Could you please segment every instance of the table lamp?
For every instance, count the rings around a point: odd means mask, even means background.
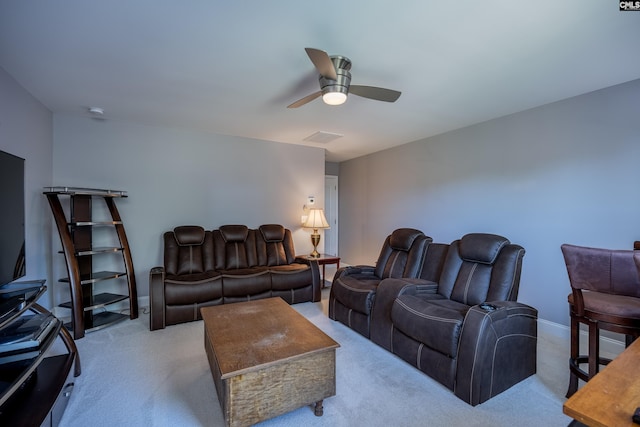
[[[322,208],[311,208],[308,215],[307,219],[302,226],[306,228],[312,228],[313,232],[311,235],[311,239],[314,249],[310,256],[316,258],[320,257],[317,247],[320,241],[320,235],[317,230],[321,228],[325,229],[330,227],[326,219]]]

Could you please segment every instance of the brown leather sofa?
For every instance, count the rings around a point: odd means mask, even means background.
[[[328,307],[328,313],[330,318],[341,322],[368,338],[370,334],[370,324],[371,312],[379,283],[384,279],[405,277],[409,278],[418,277],[427,244],[431,242],[432,238],[424,235],[422,231],[410,228],[401,228],[393,231],[385,240],[375,266],[364,265],[343,267],[336,271],[331,288]]]
[[[426,246],[418,278],[386,278],[378,284],[370,315],[370,340],[390,351],[452,390],[461,399],[474,406],[489,399],[536,372],[537,312],[534,308],[516,301],[518,292],[524,249],[501,236],[473,232],[450,244],[430,243]]]
[[[157,330],[169,325],[201,319],[200,307],[280,296],[290,304],[311,301],[320,301],[321,295],[320,276],[317,262],[301,258],[296,259],[291,231],[278,224],[268,224],[252,230],[244,225],[225,225],[216,230],[208,231],[199,226],[181,226],[164,234],[164,266],[151,268],[149,279],[150,303],[150,330]]]

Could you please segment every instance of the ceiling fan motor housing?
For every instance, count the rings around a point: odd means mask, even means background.
[[[341,56],[330,56],[336,70],[337,80],[330,79],[320,75],[319,80],[321,90],[323,95],[332,92],[340,92],[346,94],[348,94],[351,78],[351,74],[349,70],[351,69],[351,62],[348,58]]]

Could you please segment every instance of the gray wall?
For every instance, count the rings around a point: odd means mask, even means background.
[[[124,222],[132,253],[139,295],[148,296],[148,275],[151,267],[162,264],[162,233],[180,225],[194,224],[212,229],[224,224],[244,224],[253,228],[266,223],[280,223],[292,230],[297,253],[306,253],[312,250],[309,231],[300,228],[300,218],[308,195],[316,195],[320,207],[324,202],[324,149],[261,141],[171,128],[157,127],[131,123],[55,114],[54,119],[53,185],[128,190],[129,197],[116,202]],[[100,212],[101,204],[93,204],[97,215],[105,215]],[[55,269],[65,268],[61,257]]]
[[[632,249],[633,240],[640,240],[639,218],[640,214],[640,80],[631,82],[425,139],[340,164],[340,254],[348,264],[371,263],[376,259],[384,237],[397,227],[413,227],[421,229],[437,242],[449,242],[469,232],[489,232],[503,235],[526,248],[519,300],[537,307],[541,318],[557,323],[568,324],[568,310],[566,298],[570,288],[560,248],[564,242],[599,247]]]
[[[325,165],[325,174],[328,175],[339,176],[339,170],[340,164],[335,162],[326,162]]]
[[[44,186],[49,185],[52,175],[52,113],[19,85],[4,69],[0,68],[0,150],[4,151],[25,159],[25,189],[26,279],[45,279],[49,277],[50,265],[50,247],[51,225],[49,209],[42,192]],[[51,307],[50,296],[45,296],[38,301],[43,305]],[[2,209],[11,209],[11,207],[2,205]],[[48,281],[48,287],[53,285]]]

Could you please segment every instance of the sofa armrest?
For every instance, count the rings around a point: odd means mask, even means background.
[[[297,256],[294,261],[301,264],[305,264],[310,266],[312,273],[312,302],[317,302],[321,301],[322,282],[320,276],[319,264],[317,260],[310,258],[306,256]]]
[[[474,406],[483,402],[505,390],[536,372],[537,320],[537,310],[527,305],[513,301],[488,302],[489,308],[482,304],[471,307],[467,313],[461,331],[456,372],[455,393],[459,398]]]
[[[154,267],[150,270],[149,277],[149,290],[150,312],[150,329],[151,331],[165,328],[165,303],[164,286],[165,272],[163,267]]]
[[[320,276],[319,263],[315,260],[309,260],[308,264],[311,268],[312,272],[312,282],[313,280],[312,289],[312,293],[313,297],[312,302],[317,302],[321,301],[321,292],[323,283],[322,282]]]
[[[371,315],[370,339],[377,344],[389,351],[392,351],[392,336],[393,326],[391,318],[391,312],[394,302],[399,295],[406,293],[413,293],[424,292],[435,293],[437,290],[437,283],[420,279],[396,278],[388,278],[381,281],[378,286]]]

